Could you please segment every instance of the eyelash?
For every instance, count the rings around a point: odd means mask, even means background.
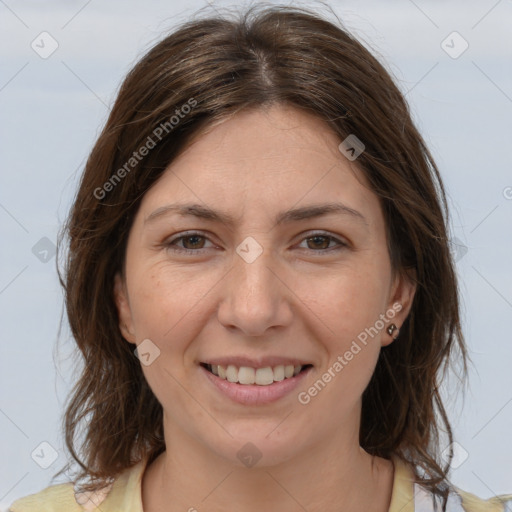
[[[164,243],[167,249],[177,252],[188,254],[201,254],[202,251],[208,248],[194,249],[179,248],[174,244],[178,241],[191,237],[197,236],[209,240],[206,236],[199,232],[187,232],[186,234],[175,238]],[[305,249],[308,251],[315,253],[325,253],[334,250],[339,250],[348,247],[348,245],[337,238],[326,233],[320,232],[315,232],[304,238],[300,241],[308,240],[316,237],[320,237],[329,239],[329,242],[334,241],[338,243],[338,247],[317,250],[311,249]]]

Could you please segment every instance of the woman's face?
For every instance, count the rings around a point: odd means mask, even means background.
[[[330,440],[358,443],[361,396],[372,375],[381,347],[393,341],[385,329],[391,322],[401,327],[411,306],[415,286],[403,279],[392,279],[383,217],[376,194],[371,192],[361,171],[338,150],[339,140],[323,122],[299,110],[275,106],[268,110],[243,111],[198,137],[169,167],[160,180],[145,194],[133,224],[127,244],[125,281],[116,276],[115,291],[122,333],[128,341],[137,345],[144,375],[163,408],[167,446],[176,439],[200,446],[216,457],[247,465],[250,456],[264,465],[284,461]],[[326,205],[345,205],[326,210]]]

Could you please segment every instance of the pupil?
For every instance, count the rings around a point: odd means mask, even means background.
[[[326,236],[322,236],[318,235],[320,236],[315,236],[310,239],[313,240],[315,245],[318,247],[318,242],[320,239],[320,245],[322,245],[321,249],[322,248],[327,248],[329,241]],[[323,244],[321,243],[323,240]]]
[[[197,235],[192,235],[184,239],[188,242],[190,242],[192,240],[196,240],[196,242],[192,242],[192,244],[191,245],[195,246],[197,245],[197,241],[201,239],[201,237]]]

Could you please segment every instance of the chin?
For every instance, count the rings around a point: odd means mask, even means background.
[[[303,436],[292,436],[289,432],[285,433],[279,432],[276,428],[282,418],[275,421],[265,421],[265,428],[257,428],[253,426],[245,429],[240,426],[235,432],[229,430],[233,437],[226,436],[222,441],[210,444],[212,450],[232,464],[240,467],[257,468],[276,466],[289,460],[298,455],[304,441]]]

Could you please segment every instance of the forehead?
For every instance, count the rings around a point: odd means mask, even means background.
[[[340,201],[364,214],[369,220],[379,215],[380,206],[376,195],[372,192],[362,171],[339,152],[340,139],[325,122],[300,110],[281,106],[275,106],[271,108],[243,111],[224,121],[198,133],[187,147],[171,164],[157,183],[147,192],[142,205],[146,218],[151,213],[147,211],[177,200],[204,204],[214,209],[228,210],[236,215],[253,208],[280,211],[286,207]]]
[[[196,135],[186,149],[172,165],[174,169],[178,169],[181,159],[193,160],[198,163],[204,163],[206,168],[215,169],[215,163],[224,169],[237,171],[240,169],[255,170],[252,164],[257,162],[260,172],[253,173],[260,176],[267,171],[272,171],[272,177],[276,177],[276,168],[282,172],[291,172],[296,174],[306,167],[311,167],[311,163],[316,162],[316,168],[342,161],[338,147],[339,142],[338,137],[324,121],[299,109],[284,105],[274,105],[270,107],[244,110],[223,121],[207,126]],[[241,172],[235,172],[240,177]]]

